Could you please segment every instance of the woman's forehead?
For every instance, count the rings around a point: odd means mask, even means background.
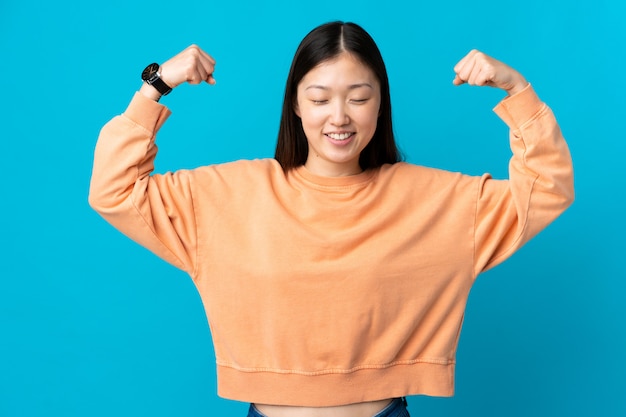
[[[303,78],[299,84],[299,88],[308,89],[314,88],[321,89],[328,89],[340,87],[345,88],[352,89],[364,87],[375,88],[378,86],[377,78],[371,68],[365,64],[359,59],[348,53],[342,53],[336,57],[322,62],[308,72]]]

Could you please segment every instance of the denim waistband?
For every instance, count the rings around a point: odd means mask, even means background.
[[[395,399],[386,407],[374,416],[372,417],[409,417],[407,407],[407,403],[406,398],[403,397]]]
[[[407,400],[403,397],[394,399],[391,403],[373,417],[410,417],[407,408]],[[253,404],[251,404],[248,413],[248,417],[267,417],[259,412]]]

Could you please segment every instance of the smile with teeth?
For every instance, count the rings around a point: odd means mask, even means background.
[[[351,137],[354,133],[355,132],[345,132],[343,133],[326,133],[326,137],[327,136],[334,140],[338,140],[340,141],[345,140]]]

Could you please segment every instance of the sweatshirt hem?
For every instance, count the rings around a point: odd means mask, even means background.
[[[304,373],[289,371],[274,372],[266,371],[243,371],[218,364],[218,395],[224,398],[245,402],[278,405],[305,406],[313,407],[336,406],[413,395],[422,395],[448,397],[454,395],[454,364],[447,361],[440,363],[417,361],[409,364],[400,363],[392,366],[378,367],[361,366],[346,370],[336,370],[316,371]]]

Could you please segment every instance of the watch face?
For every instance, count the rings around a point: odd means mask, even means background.
[[[152,63],[146,67],[142,73],[142,80],[146,81],[152,79],[155,75],[159,69],[159,65],[156,63]]]

